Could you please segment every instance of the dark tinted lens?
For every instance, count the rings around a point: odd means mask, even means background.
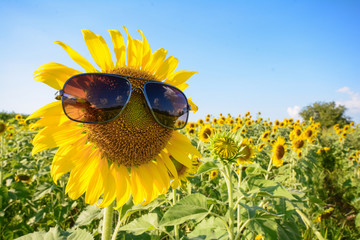
[[[160,83],[153,82],[148,82],[144,89],[150,105],[152,109],[157,120],[162,124],[168,127],[179,129],[185,127],[188,117],[188,105],[187,100],[185,96],[181,91],[174,87]]]
[[[66,114],[70,119],[82,122],[89,122],[93,123],[107,121],[112,119],[117,116],[127,101],[130,91],[130,83],[125,79],[117,77],[99,74],[86,74],[73,77],[66,84],[64,88],[63,101],[64,110]]]

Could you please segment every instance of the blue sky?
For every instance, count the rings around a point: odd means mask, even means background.
[[[178,70],[195,70],[199,72],[187,82],[191,85],[185,92],[199,107],[199,111],[191,116],[191,120],[202,118],[207,114],[218,116],[219,113],[237,115],[250,111],[254,114],[260,111],[263,117],[271,120],[296,117],[296,113],[304,107],[318,101],[334,101],[347,107],[346,114],[358,123],[360,119],[360,1],[307,0],[299,1],[249,1],[126,1],[94,0],[78,1],[65,0],[59,1],[20,1],[2,0],[0,11],[0,67],[2,73],[0,77],[0,111],[30,113],[52,101],[55,91],[46,85],[33,80],[33,73],[39,65],[49,62],[57,62],[81,70],[79,66],[70,59],[64,50],[52,42],[59,40],[69,45],[93,63],[81,33],[80,29],[88,29],[103,36],[112,49],[111,39],[106,30],[117,29],[125,34],[121,26],[126,26],[133,38],[142,39],[136,30],[141,29],[147,37],[153,51],[159,48],[168,49],[168,56],[172,55],[179,59]]]

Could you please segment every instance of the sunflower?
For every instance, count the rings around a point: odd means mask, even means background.
[[[174,157],[170,156],[169,156],[173,163],[176,169],[176,174],[175,176],[171,175],[171,178],[175,180],[171,183],[171,185],[173,188],[177,188],[178,186],[183,185],[187,183],[189,177],[193,177],[196,173],[198,169],[198,168],[201,164],[201,161],[199,161],[198,157],[193,157],[192,159],[192,163],[190,167],[188,167],[177,161]]]
[[[215,118],[212,119],[212,124],[215,125],[216,125],[218,120]]]
[[[0,123],[0,135],[1,135],[6,131],[7,127],[5,123],[1,122]]]
[[[266,145],[266,143],[261,143],[258,147],[258,151],[261,152],[264,148]]]
[[[199,140],[203,142],[209,142],[210,140],[210,139],[214,133],[214,129],[210,126],[212,125],[207,125],[205,126],[200,130],[199,135]]]
[[[293,140],[294,138],[299,137],[302,133],[302,128],[299,126],[295,126],[292,131],[291,131],[289,136],[290,140]]]
[[[273,152],[272,157],[273,161],[273,165],[278,167],[283,165],[283,159],[285,155],[286,151],[285,139],[282,137],[278,137],[276,141],[275,141],[273,145],[273,149],[272,152]]]
[[[16,114],[15,117],[16,120],[19,121],[23,119],[22,115],[18,114]]]
[[[212,139],[211,144],[211,148],[213,152],[213,154],[222,160],[233,160],[237,155],[239,151],[238,143],[237,143],[232,135],[224,133],[225,134],[216,134]]]
[[[261,139],[263,141],[268,141],[271,133],[271,131],[266,131],[262,134]]]
[[[61,101],[56,101],[45,106],[33,113],[28,119],[42,118],[35,123],[35,127],[42,128],[33,140],[34,147],[32,154],[48,149],[58,147],[51,166],[51,174],[55,183],[65,173],[70,172],[65,192],[74,200],[85,194],[85,202],[92,205],[97,203],[102,196],[100,207],[105,207],[109,205],[116,199],[116,208],[120,207],[127,202],[132,194],[133,204],[147,204],[161,194],[165,194],[170,186],[170,179],[178,177],[177,170],[170,156],[180,163],[188,168],[193,168],[192,156],[200,156],[199,152],[191,144],[189,139],[177,131],[160,126],[153,118],[148,108],[143,104],[144,98],[140,91],[134,91],[129,102],[122,112],[115,120],[100,124],[83,124],[69,120],[63,112]],[[87,72],[100,72],[114,74],[119,74],[165,82],[183,90],[188,87],[187,81],[196,71],[175,71],[179,61],[172,56],[166,58],[167,51],[162,48],[152,52],[149,44],[143,33],[139,30],[142,40],[133,39],[124,26],[127,36],[127,46],[119,30],[109,30],[113,45],[116,59],[114,64],[108,45],[102,37],[88,30],[82,30],[83,36],[90,53],[100,70],[96,69],[91,63],[70,47],[62,42],[56,41],[69,55],[76,62]],[[35,80],[42,82],[57,90],[62,89],[65,82],[71,77],[82,72],[54,62],[41,65],[35,72]],[[130,79],[132,86],[139,87],[140,83]],[[195,106],[189,97],[189,104],[196,110]]]
[[[302,136],[295,138],[292,140],[292,144],[291,146],[295,152],[301,152],[302,148],[304,147],[306,143],[306,139]]]
[[[218,174],[218,171],[216,170],[212,170],[210,173],[210,179],[214,179],[217,178]]]
[[[196,130],[193,128],[188,128],[187,131],[187,133],[191,136],[195,135]]]
[[[199,119],[197,122],[200,126],[204,126],[204,120],[203,119]]]
[[[253,162],[251,160],[254,156],[254,148],[252,144],[248,138],[244,138],[240,144],[240,147],[239,156],[237,159],[237,163],[243,165],[245,165]]]

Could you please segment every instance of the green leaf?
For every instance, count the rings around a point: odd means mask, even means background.
[[[70,234],[67,238],[67,240],[92,240],[94,239],[92,235],[88,232],[82,229],[78,229],[76,230]]]
[[[224,222],[219,218],[211,216],[211,217],[200,222],[190,234],[188,234],[188,237],[198,239],[224,239],[222,240],[228,239],[228,233],[224,225]]]
[[[57,227],[53,228],[52,228],[47,232],[36,232],[29,234],[26,235],[16,239],[17,240],[64,240],[68,239],[66,238],[69,234],[68,232],[62,231]]]
[[[219,168],[215,163],[214,161],[208,161],[210,162],[205,162],[205,163],[200,165],[198,169],[197,174],[205,173]]]
[[[94,205],[90,205],[86,207],[84,211],[81,212],[75,223],[75,227],[88,225],[89,224],[95,219],[99,219],[103,217],[102,210],[98,207],[97,207]]]
[[[360,213],[358,213],[355,219],[355,224],[358,229],[360,228]]]
[[[143,215],[126,225],[121,227],[120,230],[123,231],[130,231],[137,235],[141,234],[147,231],[153,230],[157,228],[158,228],[158,215],[155,213],[148,213],[150,214]]]
[[[254,218],[248,223],[247,228],[253,232],[257,233],[261,233],[265,235],[265,239],[279,239],[277,235],[277,224],[274,220],[268,219],[256,218]]]
[[[205,217],[209,212],[207,204],[207,198],[201,194],[197,193],[188,196],[182,199],[168,210],[164,215],[160,222],[160,226],[178,225],[186,221],[191,219],[199,221]]]
[[[37,189],[35,194],[33,195],[36,196],[32,199],[35,201],[42,198],[43,196],[52,192],[57,186],[55,184],[45,183],[41,185],[39,185],[39,187]]]

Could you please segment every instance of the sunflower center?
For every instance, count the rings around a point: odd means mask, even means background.
[[[203,132],[203,136],[205,139],[209,138],[211,134],[211,130],[209,128],[205,128]]]
[[[130,167],[144,164],[154,159],[166,145],[171,137],[173,130],[163,127],[157,123],[153,117],[142,92],[136,88],[131,94],[131,98],[119,116],[114,120],[110,122],[101,124],[84,124],[87,130],[91,142],[95,143],[105,157],[110,161]],[[154,76],[144,71],[127,67],[112,70],[110,74],[118,74],[154,80],[156,80]],[[132,87],[143,87],[144,81],[136,79],[129,78]]]
[[[294,145],[295,145],[296,148],[302,148],[304,145],[304,141],[302,140],[297,140]]]
[[[285,153],[285,149],[283,145],[279,145],[276,147],[275,154],[276,158],[278,159],[282,159]]]
[[[305,136],[309,138],[310,137],[311,137],[313,132],[311,131],[313,130],[308,130],[307,132],[306,130]]]

